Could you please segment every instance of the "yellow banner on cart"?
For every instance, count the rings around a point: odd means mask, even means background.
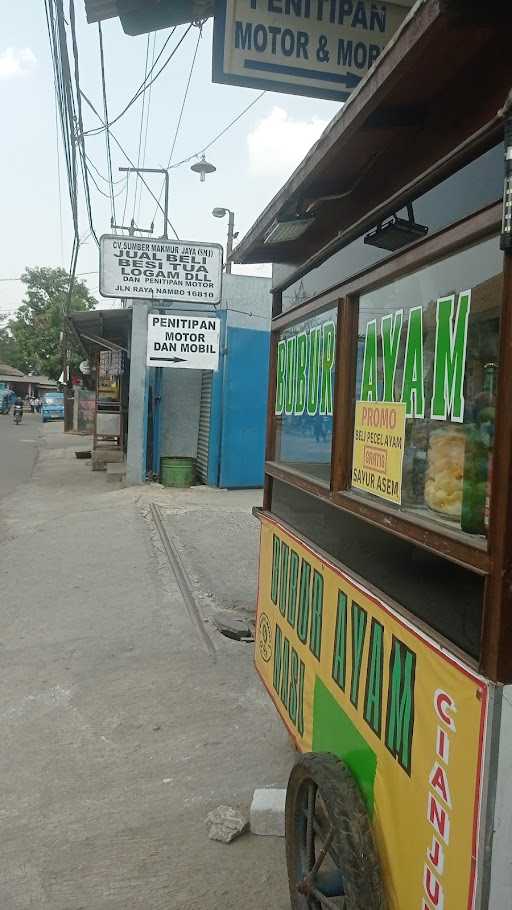
[[[482,766],[489,690],[484,680],[445,651],[392,608],[273,520],[262,517],[256,649],[256,667],[281,716],[301,751],[333,752],[346,762],[357,780],[371,816],[390,910],[465,910],[474,906],[478,845]]]
[[[355,408],[352,480],[353,487],[397,504],[401,503],[406,407],[404,403],[384,403],[357,401]]]

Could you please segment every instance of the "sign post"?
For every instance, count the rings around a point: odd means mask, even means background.
[[[220,318],[204,313],[189,315],[181,313],[156,314],[148,313],[147,366],[186,369],[209,370],[217,371],[218,367],[220,330]]]
[[[100,269],[99,286],[100,294],[105,297],[121,297],[150,300],[164,300],[188,304],[216,304],[220,302],[222,289],[222,246],[218,244],[204,243],[193,241],[170,241],[166,239],[151,239],[113,235],[103,235],[100,239]]]
[[[217,0],[214,24],[213,81],[229,84],[334,100],[346,100],[368,71],[403,20],[414,0],[397,0],[375,3],[367,0],[261,0]]]

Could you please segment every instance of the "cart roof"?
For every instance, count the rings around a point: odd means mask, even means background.
[[[512,59],[509,49],[509,31],[502,20],[512,21],[512,4],[505,4],[505,11],[498,4],[464,3],[459,0],[419,0],[375,64],[286,183],[261,214],[234,251],[232,260],[239,263],[270,262],[301,264],[329,243],[329,255],[390,213],[398,210],[411,195],[410,183],[423,192],[439,180],[439,173],[427,172],[445,157],[445,176],[459,169],[472,153],[467,149],[457,157],[452,151],[487,123],[495,129],[479,138],[482,152],[498,139],[502,122],[497,111],[503,106],[512,82]],[[276,219],[283,220],[304,212],[322,196],[344,194],[343,198],[324,201],[314,207],[315,220],[299,240],[266,245],[263,240]]]

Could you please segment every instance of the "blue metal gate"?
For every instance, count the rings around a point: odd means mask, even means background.
[[[208,466],[208,484],[226,488],[257,488],[263,485],[269,349],[270,341],[269,332],[227,326],[223,324],[223,344],[218,372],[213,374],[212,401]]]

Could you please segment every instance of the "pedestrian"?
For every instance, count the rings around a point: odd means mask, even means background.
[[[32,413],[34,413],[35,409],[35,400],[34,396],[31,396],[29,400],[30,408]]]
[[[42,400],[39,395],[38,395],[36,399],[36,409],[37,413],[40,413],[42,404]]]

